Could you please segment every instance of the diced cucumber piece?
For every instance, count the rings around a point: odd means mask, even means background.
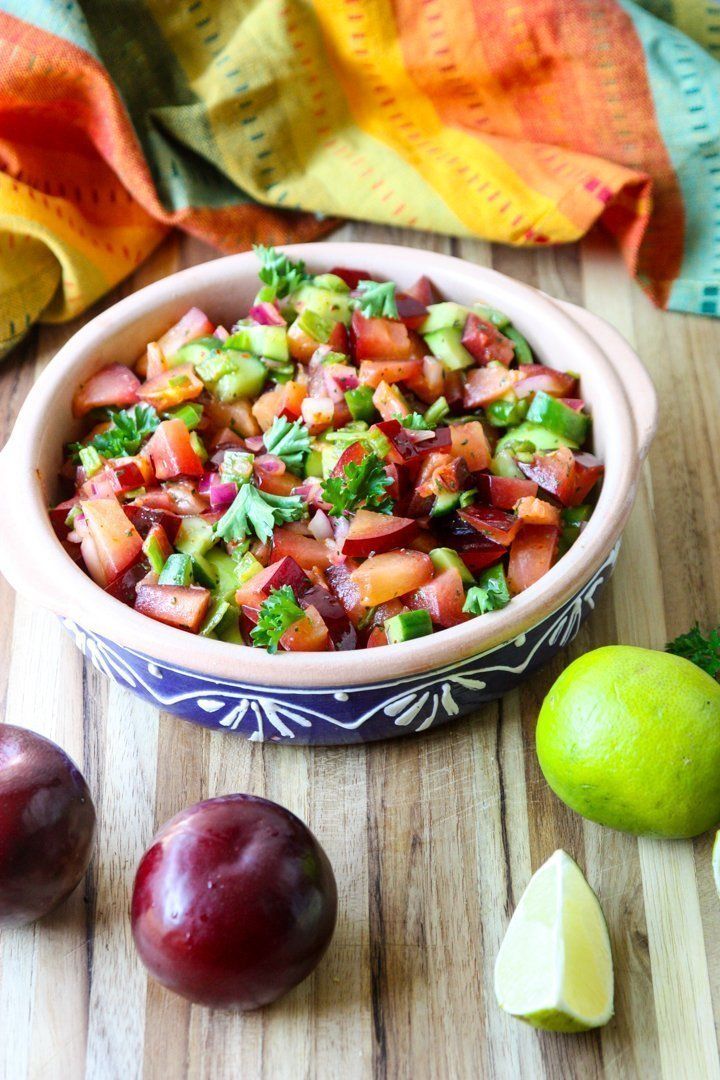
[[[192,431],[190,434],[190,442],[193,449],[202,463],[205,463],[208,459],[208,453],[202,440],[196,431]]]
[[[520,365],[528,365],[534,363],[533,353],[529,344],[523,335],[512,326],[507,326],[503,331],[506,337],[513,341],[515,348],[515,357]]]
[[[497,452],[491,463],[491,471],[494,475],[509,478],[514,478],[523,479],[524,475],[517,465],[515,458],[509,449],[502,449]]]
[[[158,580],[158,584],[188,587],[193,581],[192,564],[190,556],[186,554],[173,553],[168,558],[163,567]]]
[[[216,397],[223,403],[232,403],[236,401],[253,399],[259,395],[267,378],[267,369],[261,361],[248,355],[244,357],[235,370],[221,376],[215,383],[213,389]]]
[[[219,640],[234,644],[244,644],[244,640],[241,633],[239,623],[239,613],[237,608],[229,605],[220,623],[215,630],[215,637]]]
[[[181,419],[189,431],[194,431],[198,426],[202,419],[203,413],[203,406],[198,403],[187,402],[182,405],[168,411],[167,417]]]
[[[212,547],[215,542],[212,525],[199,516],[184,516],[182,520],[175,542],[175,547],[179,552],[189,555],[203,555]]]
[[[219,468],[220,476],[223,482],[233,482],[239,484],[245,483],[252,478],[255,458],[254,454],[246,451],[238,450],[226,450]]]
[[[510,325],[510,320],[508,316],[496,308],[492,306],[481,303],[475,303],[472,308],[479,318],[494,325],[499,329],[503,331]]]
[[[428,347],[434,356],[439,359],[448,370],[460,370],[474,365],[475,360],[462,344],[462,329],[455,326],[450,326],[424,335]]]
[[[534,397],[527,414],[528,421],[540,424],[545,428],[556,435],[569,439],[578,444],[582,444],[587,436],[591,419],[587,414],[575,411],[558,399],[549,395],[543,391],[539,391]]]
[[[388,643],[393,644],[399,643],[432,634],[432,623],[429,611],[422,609],[418,609],[400,613],[386,620],[384,626],[388,639]]]
[[[200,629],[200,634],[206,637],[214,634],[219,627],[228,611],[230,606],[226,601],[219,599],[215,599],[211,605],[207,615]]]
[[[458,553],[450,548],[442,547],[431,550],[429,554],[432,562],[435,568],[439,573],[452,568],[457,570],[464,584],[472,585],[475,579]]]
[[[323,344],[327,343],[329,339],[335,324],[331,318],[322,316],[310,309],[305,309],[300,314],[297,319],[295,324],[301,332],[315,341]]]
[[[576,441],[551,431],[544,426],[533,422],[528,419],[516,427],[509,430],[498,442],[496,448],[496,455],[514,443],[529,442],[539,451],[551,451],[557,449],[561,446],[566,446],[572,449],[578,449],[579,445]]]
[[[367,385],[362,385],[345,392],[345,399],[351,414],[354,420],[364,421],[368,423],[372,422],[377,414],[373,401],[373,389]]]
[[[90,478],[101,470],[103,464],[100,456],[96,448],[92,444],[81,448],[79,452],[80,462],[85,472],[86,478]]]
[[[193,571],[193,576],[197,584],[209,589],[214,590],[218,582],[218,573],[214,565],[209,561],[207,556],[202,554],[191,555]]]
[[[443,490],[436,495],[433,505],[430,511],[430,517],[436,517],[443,516],[450,513],[459,507],[462,494],[462,492],[455,492],[447,490]]]
[[[338,461],[344,451],[344,446],[341,444],[335,444],[327,442],[321,442],[321,448],[322,474],[323,478],[328,478]]]
[[[428,314],[419,328],[419,332],[424,336],[440,330],[452,327],[462,330],[469,314],[471,313],[469,308],[451,301],[447,301],[428,306]]]
[[[205,557],[206,562],[212,567],[217,576],[217,582],[213,588],[214,595],[219,599],[230,602],[234,602],[234,597],[238,587],[238,579],[237,575],[238,565],[222,547],[216,546],[209,551]]]
[[[423,415],[423,419],[431,428],[435,428],[441,424],[449,415],[450,411],[449,406],[445,397],[443,395],[430,405]]]
[[[352,300],[349,291],[344,293],[334,289],[323,288],[315,284],[304,283],[288,297],[289,302],[299,314],[308,309],[320,316],[349,325],[353,310]]]
[[[305,458],[304,469],[304,476],[309,477],[313,476],[319,478],[323,476],[322,452],[316,449],[311,449]]]
[[[216,337],[204,337],[185,344],[167,361],[170,367],[181,366],[189,363],[196,365],[202,362],[210,353],[220,349],[222,342]]]
[[[313,284],[316,288],[320,288],[341,293],[348,293],[350,289],[346,282],[340,276],[330,273],[324,273],[326,274],[316,275],[313,280]]]
[[[236,588],[245,583],[257,574],[263,570],[263,566],[255,556],[247,551],[235,565],[235,576]]]
[[[285,362],[289,360],[289,356],[287,336],[287,327],[278,325],[261,325],[253,323],[240,323],[235,328],[234,332],[223,345],[223,351],[232,350],[237,350],[250,353],[257,357],[264,357],[280,362]]]
[[[142,548],[150,564],[152,570],[156,573],[161,574],[166,562],[161,545],[156,535],[149,534],[143,542]],[[160,582],[164,584],[167,582]]]

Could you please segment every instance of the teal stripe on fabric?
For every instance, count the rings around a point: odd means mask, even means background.
[[[720,65],[698,44],[677,29],[644,9],[632,0],[618,0],[631,18],[643,46],[658,125],[677,175],[683,197],[686,218],[684,255],[679,276],[672,288],[668,308],[710,315],[720,315]]]
[[[146,158],[161,202],[170,212],[192,207],[228,207],[250,202],[249,198],[219,167],[221,159],[203,104],[192,91],[176,58],[142,0],[83,0],[82,7],[73,0],[0,0],[0,10],[39,27],[87,51],[105,66],[123,100]]]

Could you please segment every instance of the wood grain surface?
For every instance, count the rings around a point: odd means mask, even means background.
[[[606,316],[640,350],[661,394],[662,420],[612,583],[570,650],[499,703],[483,706],[472,718],[420,737],[364,747],[317,749],[263,745],[185,725],[111,684],[82,658],[56,620],[16,597],[0,577],[0,701],[6,721],[35,729],[61,743],[82,766],[95,798],[99,821],[97,849],[85,883],[60,910],[37,925],[0,935],[0,1076],[5,1080],[40,1078],[119,1080],[354,1078],[583,1078],[720,1079],[720,904],[712,884],[709,835],[692,842],[639,841],[584,821],[558,801],[543,781],[533,749],[537,710],[552,681],[571,657],[610,641],[659,646],[695,621],[714,626],[720,613],[720,456],[720,322],[657,312],[629,280],[616,254],[598,236],[577,247],[530,252],[352,225],[343,237],[405,243],[455,253],[516,277]],[[129,895],[136,863],[160,822],[197,799],[239,790],[264,795],[289,807],[309,823],[327,850],[337,876],[341,903],[335,939],[318,972],[283,1000],[258,1013],[245,1016],[193,1007],[148,980],[133,949],[128,922]],[[579,861],[601,901],[610,927],[616,970],[616,1016],[604,1030],[581,1036],[540,1034],[503,1014],[494,1003],[493,962],[510,916],[532,872],[559,846]],[[43,328],[3,363],[0,373],[0,436],[5,437],[34,378],[82,320],[73,325]],[[173,237],[106,303],[178,268],[215,257],[195,241]],[[12,516],[12,493],[4,492],[2,516]]]

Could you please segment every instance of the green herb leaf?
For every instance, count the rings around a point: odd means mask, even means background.
[[[408,429],[421,431],[428,430],[433,430],[430,424],[427,423],[422,414],[417,412],[413,412],[405,416],[395,415],[395,418],[400,422],[402,426]]]
[[[296,289],[309,278],[305,271],[305,264],[301,261],[294,263],[283,253],[278,251],[273,247],[266,247],[262,245],[254,245],[253,249],[261,264],[258,276],[267,288],[263,290],[263,300],[271,300],[284,297]]]
[[[226,541],[241,541],[253,534],[264,543],[270,540],[275,526],[287,522],[299,520],[306,514],[306,506],[298,496],[276,496],[260,490],[247,482],[240,489],[232,504],[220,520],[214,526],[215,535]]]
[[[84,445],[89,445],[105,458],[112,458],[135,455],[140,449],[145,439],[153,433],[160,424],[160,419],[155,409],[149,404],[138,404],[129,409],[120,411],[108,409],[106,414],[112,425],[105,431],[98,434],[87,444],[79,442],[70,444],[68,448],[74,459],[79,460],[80,451]]]
[[[361,314],[367,317],[376,317],[380,316],[397,319],[399,316],[395,298],[396,284],[392,282],[379,282],[362,280],[358,283],[357,292],[357,303]]]
[[[500,566],[491,568],[483,573],[478,580],[478,585],[469,587],[463,607],[463,611],[476,616],[505,607],[510,601],[509,591],[503,568]]]
[[[269,430],[265,432],[263,439],[266,450],[283,460],[289,471],[297,473],[301,471],[306,456],[310,449],[310,436],[308,428],[299,419],[291,423],[285,416],[277,416]]]
[[[268,652],[275,653],[284,634],[293,624],[305,616],[303,609],[298,605],[291,585],[285,585],[273,591],[261,605],[258,614],[258,622],[251,632],[251,637],[255,646],[266,648]]]
[[[720,628],[712,629],[706,638],[700,630],[697,622],[690,630],[666,645],[666,652],[685,658],[698,666],[714,678],[720,674]]]
[[[352,462],[343,468],[343,476],[333,477],[324,481],[322,487],[324,500],[330,504],[329,514],[338,517],[363,507],[382,513],[392,513],[392,500],[387,494],[387,488],[392,485],[392,479],[387,473],[382,461],[373,453],[368,453],[359,464]]]

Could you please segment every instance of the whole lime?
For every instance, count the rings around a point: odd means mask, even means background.
[[[700,834],[720,821],[720,684],[688,660],[667,653],[628,646],[608,646],[587,653],[571,663],[553,685],[542,706],[536,732],[537,753],[542,771],[551,788],[571,809],[600,824],[631,833],[666,838],[686,838]]]

